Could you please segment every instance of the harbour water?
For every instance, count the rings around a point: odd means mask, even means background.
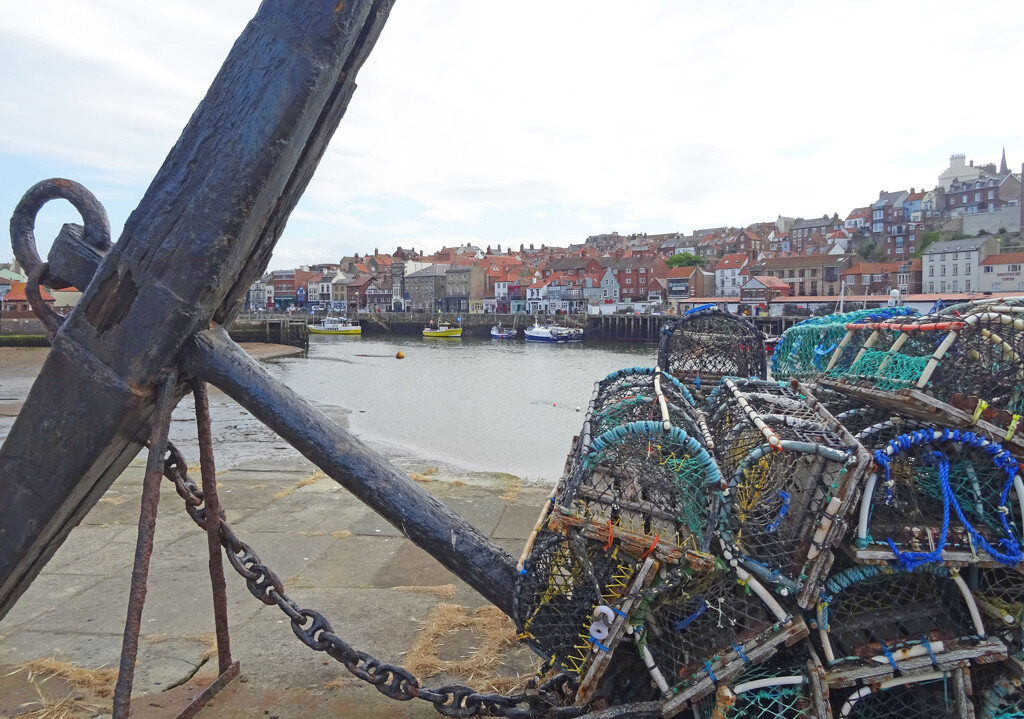
[[[308,355],[271,360],[267,365],[272,373],[302,396],[322,406],[347,410],[350,429],[366,442],[393,445],[402,452],[475,471],[508,473],[529,481],[554,481],[560,476],[573,435],[578,434],[595,382],[617,369],[630,366],[654,366],[656,346],[603,344],[551,345],[499,340],[347,337],[311,337]],[[398,352],[404,353],[404,359],[395,359]]]

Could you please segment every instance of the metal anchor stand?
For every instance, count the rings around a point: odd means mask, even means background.
[[[172,369],[161,386],[149,437],[149,450],[141,503],[138,536],[118,676],[113,701],[113,719],[127,719],[130,715],[131,697],[142,615],[147,591],[149,564],[153,548],[160,486],[164,471],[163,458],[167,452],[169,426],[178,372]],[[218,663],[218,677],[177,715],[177,719],[191,719],[239,673],[239,662],[232,662],[226,603],[226,588],[221,551],[221,514],[217,492],[207,389],[204,382],[195,379],[193,385],[200,452],[201,473],[207,535]]]

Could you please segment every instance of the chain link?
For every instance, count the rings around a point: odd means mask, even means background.
[[[509,695],[481,693],[463,685],[450,685],[434,689],[422,688],[417,678],[402,667],[386,663],[364,652],[356,650],[334,633],[329,621],[319,612],[301,607],[286,595],[282,582],[276,573],[263,563],[251,547],[240,540],[221,515],[219,519],[221,541],[230,564],[246,581],[249,591],[265,605],[277,605],[288,617],[296,637],[312,650],[324,652],[340,663],[357,678],[372,685],[385,696],[402,702],[417,698],[432,703],[440,714],[450,717],[499,716],[514,719],[536,719],[545,716],[567,719],[580,716],[583,709],[565,704],[571,700],[573,687],[568,674],[559,674],[538,687],[532,679],[526,691]],[[202,491],[188,475],[186,462],[177,448],[168,442],[169,457],[164,462],[164,475],[173,483],[178,494],[185,502],[186,510],[199,527],[206,529],[208,519]]]

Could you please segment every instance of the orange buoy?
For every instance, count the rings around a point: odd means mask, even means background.
[[[405,356],[403,352],[402,351],[398,351],[396,355],[396,359],[403,359]]]

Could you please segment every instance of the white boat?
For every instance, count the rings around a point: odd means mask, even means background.
[[[518,334],[516,326],[518,321],[518,314],[515,318],[512,328],[505,328],[500,322],[491,328],[490,335],[492,339],[516,339]]]
[[[356,322],[348,318],[340,318],[326,317],[319,323],[306,326],[311,334],[328,334],[351,335],[357,335],[361,334],[361,326]]]
[[[536,342],[561,343],[582,341],[583,337],[583,330],[580,328],[570,328],[547,323],[542,324],[537,323],[529,327],[524,331],[526,340]]]

